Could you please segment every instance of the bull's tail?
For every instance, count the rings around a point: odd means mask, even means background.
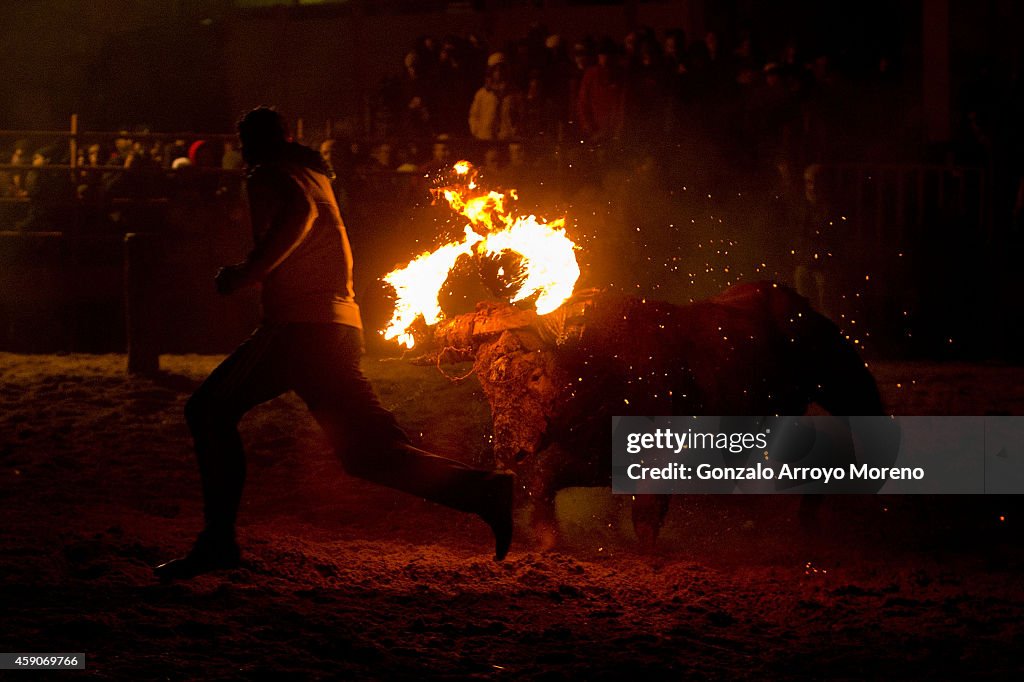
[[[832,321],[817,313],[813,313],[812,320],[821,341],[814,358],[814,375],[818,377],[818,384],[815,388],[814,400],[830,413],[836,415],[881,415],[885,413],[880,393],[874,378],[853,344],[843,337],[840,331]]]
[[[799,369],[798,384],[803,387],[803,399],[816,403],[833,415],[884,415],[884,408],[876,382],[855,347],[831,320],[813,309],[806,299],[787,287],[769,282],[759,282],[735,286],[714,299],[718,303],[745,310],[749,315],[767,317],[766,323],[775,328],[785,353],[790,354],[785,366]]]
[[[800,341],[792,351],[797,354],[793,366],[801,367],[804,373],[804,385],[809,388],[811,400],[833,415],[884,415],[884,406],[876,382],[854,344],[845,338],[834,322],[813,309],[805,299],[794,292],[780,287],[775,295],[790,297],[791,309],[801,313],[794,317],[791,313],[784,319],[790,333]]]

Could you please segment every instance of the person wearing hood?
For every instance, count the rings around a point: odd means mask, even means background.
[[[221,268],[214,281],[223,295],[258,283],[262,288],[263,319],[258,329],[213,372],[186,403],[186,419],[194,439],[204,498],[204,528],[189,554],[154,568],[162,580],[185,579],[214,570],[239,566],[240,554],[235,538],[235,524],[245,477],[245,452],[236,426],[245,412],[292,389],[303,399],[335,447],[348,474],[420,496],[458,510],[478,514],[494,531],[497,561],[505,557],[511,542],[513,474],[474,468],[415,448],[390,412],[382,406],[360,368],[363,340],[359,308],[354,297],[352,278],[353,257],[346,232],[330,183],[331,172],[318,152],[290,141],[283,117],[273,109],[261,107],[248,113],[238,124],[242,155],[250,170],[247,181],[255,247],[243,262]]]

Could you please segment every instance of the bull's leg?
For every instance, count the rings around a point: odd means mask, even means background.
[[[669,495],[642,494],[633,496],[632,517],[635,532],[640,542],[641,551],[650,552],[654,550],[656,540],[668,511],[670,499]]]
[[[824,496],[819,494],[809,494],[801,496],[798,512],[798,517],[801,529],[806,535],[814,535],[820,530],[821,524],[820,515],[824,500]]]
[[[557,490],[556,480],[550,468],[534,465],[519,471],[523,504],[529,503],[528,521],[540,550],[547,551],[555,546],[557,539],[557,525],[555,505]]]
[[[551,550],[557,544],[558,534],[555,500],[557,491],[549,482],[543,482],[531,491],[531,498],[533,502],[531,520],[531,526],[538,545],[538,549],[543,552]]]
[[[568,487],[593,484],[592,463],[581,451],[564,449],[560,444],[555,444],[535,455],[529,472],[526,476],[526,489],[533,503],[531,525],[540,550],[545,551],[552,549],[557,544],[559,535],[556,513],[556,497],[558,490]]]

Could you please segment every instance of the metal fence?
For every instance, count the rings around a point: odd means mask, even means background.
[[[984,168],[949,165],[917,164],[828,163],[819,165],[819,178],[830,201],[849,212],[850,226],[878,244],[905,245],[938,229],[951,228],[963,235],[972,231],[990,241],[994,236],[993,215],[990,194],[990,174]]]
[[[249,239],[237,194],[230,199],[234,216],[203,214],[195,201],[157,196],[116,196],[103,199],[103,211],[132,212],[133,219],[95,234],[84,228],[93,205],[89,197],[72,196],[61,229],[31,232],[0,229],[0,350],[119,350],[128,343],[125,315],[127,306],[164,306],[166,351],[216,351],[230,347],[230,336],[248,325],[256,306],[254,300],[233,326],[222,324],[234,311],[207,290],[207,280],[220,259],[239,254],[236,247]],[[983,168],[926,164],[814,163],[819,189],[834,209],[848,219],[843,228],[856,237],[858,258],[871,259],[872,268],[896,290],[905,289],[923,275],[906,270],[908,259],[892,260],[893,254],[927,242],[933,234],[956,235],[943,249],[954,250],[969,243],[999,244],[1002,238],[993,209],[991,172]],[[23,139],[59,143],[66,162],[35,166],[0,163],[0,173],[63,173],[73,180],[99,175],[129,173],[123,166],[78,163],[84,145],[122,139],[168,143],[204,140],[233,144],[234,135],[137,131],[81,131],[74,116],[67,130],[0,131],[0,140]],[[351,197],[358,211],[355,222],[362,235],[361,266],[369,270],[374,235],[390,234],[400,242],[394,226],[379,221],[391,211],[396,215],[426,197],[422,173],[362,168],[354,179],[365,195]],[[553,140],[506,140],[503,145],[526,145],[536,172],[531,180],[568,198],[583,182],[594,182],[604,166],[622,162],[612,149],[586,149],[577,144]],[[148,257],[164,265],[141,269],[165,280],[146,280],[148,289],[160,295],[173,290],[189,304],[176,311],[173,302],[138,303],[138,267],[126,279],[125,233],[165,233],[159,240],[144,242]],[[496,145],[473,140],[446,139],[414,141],[419,146],[442,143],[449,148],[451,158],[483,158]],[[750,232],[767,236],[775,227],[762,212],[746,210],[738,219],[751,221]],[[190,169],[240,187],[242,170],[210,167]],[[0,199],[0,217],[11,208],[32,207],[27,195]],[[662,151],[667,162],[686,167],[687,159],[668,149]],[[231,327],[220,339],[199,332],[214,327]],[[164,230],[163,215],[176,212],[175,229]],[[365,139],[357,142],[365,149],[387,142]],[[312,139],[331,137],[329,126]],[[605,194],[590,192],[592,202]],[[137,326],[138,314],[127,323]]]

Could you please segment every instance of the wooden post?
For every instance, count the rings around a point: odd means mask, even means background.
[[[76,169],[78,164],[78,151],[79,147],[78,140],[78,114],[72,114],[70,121],[70,130],[71,134],[69,140],[69,154],[70,158],[69,162],[72,170]]]
[[[156,261],[155,254],[156,236],[151,234],[129,233],[124,236],[124,288],[126,334],[128,358],[128,374],[152,375],[159,371],[159,336],[156,328],[157,306],[152,273]]]
[[[79,129],[78,114],[72,113],[70,119],[70,134],[68,143],[70,172],[69,177],[72,187],[77,187],[79,180],[76,171],[78,167],[79,133]],[[83,210],[80,203],[76,202],[74,211],[72,215],[73,227],[76,233],[79,233],[82,227]]]

